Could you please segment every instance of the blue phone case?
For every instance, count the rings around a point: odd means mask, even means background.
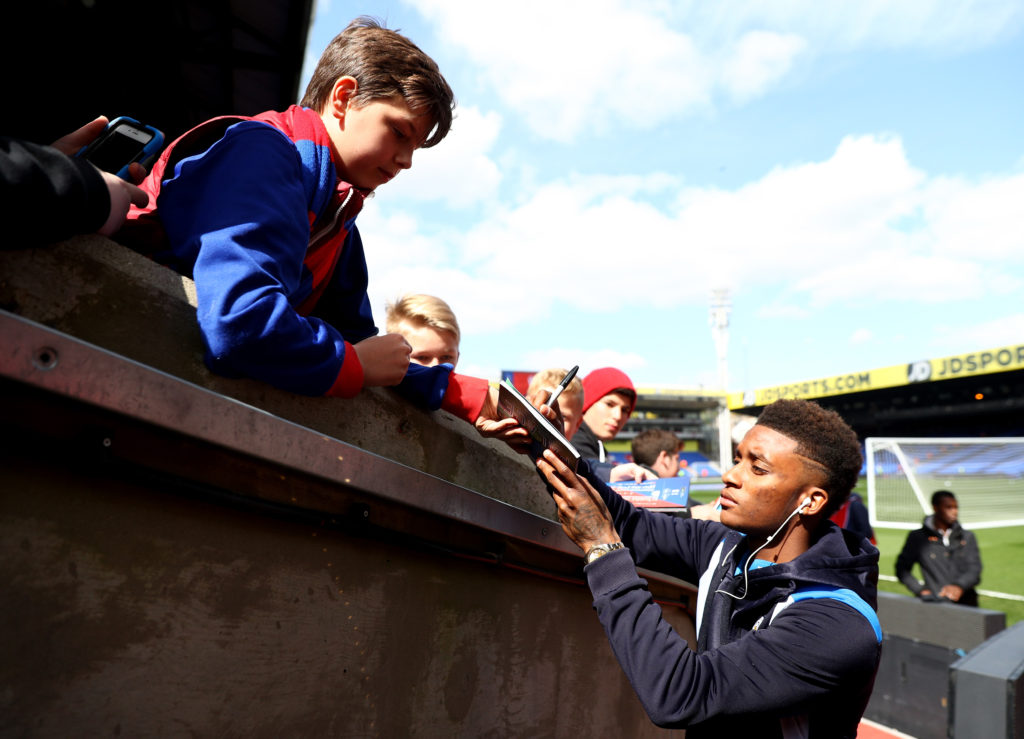
[[[132,118],[125,116],[121,116],[109,121],[104,130],[104,133],[120,123],[125,123],[152,133],[153,137],[139,153],[114,174],[123,180],[130,181],[129,168],[131,163],[138,162],[148,167],[151,159],[155,157],[163,146],[164,136],[162,132],[154,127],[143,124]],[[93,142],[78,151],[75,156],[80,157],[86,154],[95,142]],[[99,141],[102,134],[95,140]]]

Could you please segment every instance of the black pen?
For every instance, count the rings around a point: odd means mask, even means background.
[[[554,403],[560,395],[574,378],[580,366],[576,365],[566,375],[555,390],[552,393],[547,403],[548,406],[554,408]]]

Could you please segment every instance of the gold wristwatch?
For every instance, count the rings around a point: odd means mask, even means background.
[[[608,553],[615,550],[624,548],[623,542],[616,542],[597,545],[588,550],[585,555],[585,564],[588,565]]]

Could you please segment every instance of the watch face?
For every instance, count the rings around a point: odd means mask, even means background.
[[[598,545],[592,548],[585,556],[585,563],[589,564],[598,558],[612,551],[619,549],[624,548],[624,544],[620,542]]]

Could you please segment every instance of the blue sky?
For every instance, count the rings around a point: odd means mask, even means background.
[[[406,292],[434,293],[451,303],[463,329],[461,371],[495,379],[502,370],[533,370],[553,366],[620,366],[641,387],[717,388],[716,356],[708,321],[710,291],[723,286],[732,292],[728,387],[733,392],[1024,342],[1024,5],[1017,0],[702,2],[659,0],[487,3],[457,0],[346,2],[318,0],[301,88],[327,42],[356,15],[372,15],[404,33],[436,60],[459,99],[453,131],[439,146],[416,153],[412,169],[379,190],[358,219],[370,268],[370,296],[380,325],[386,302]]]

